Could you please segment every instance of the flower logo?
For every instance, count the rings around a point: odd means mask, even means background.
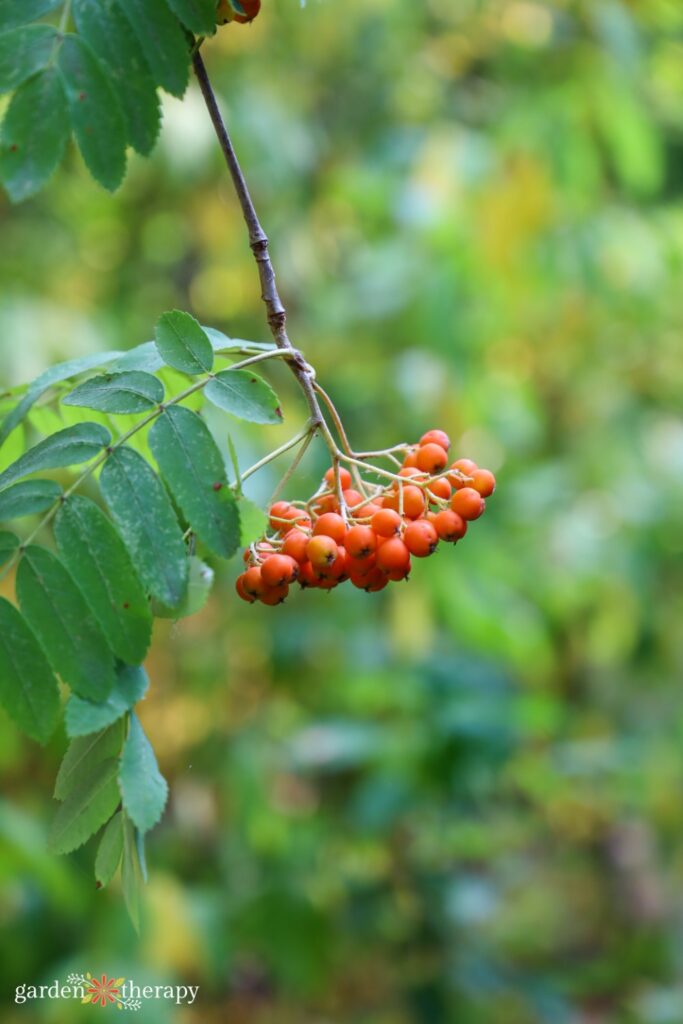
[[[81,1000],[81,1004],[90,1004],[103,1007],[115,1004],[119,1010],[139,1010],[141,1004],[139,999],[135,999],[124,995],[122,989],[126,979],[122,977],[117,979],[109,978],[103,974],[99,979],[92,976],[89,971],[84,974],[71,974],[67,979],[70,984],[76,984],[82,986],[85,991],[85,995]]]

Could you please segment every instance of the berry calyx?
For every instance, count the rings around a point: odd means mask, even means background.
[[[372,529],[378,534],[384,537],[390,537],[399,533],[402,523],[401,517],[395,509],[388,508],[384,508],[373,515],[371,522]]]
[[[308,541],[306,551],[307,557],[313,569],[319,571],[324,569],[336,560],[339,554],[339,548],[335,541],[330,537],[326,535],[318,535],[313,537]]]
[[[455,543],[463,537],[467,531],[467,522],[457,513],[450,509],[446,509],[437,513],[434,517],[433,524],[440,539],[449,542]]]

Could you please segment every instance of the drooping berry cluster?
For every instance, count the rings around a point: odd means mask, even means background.
[[[429,430],[416,445],[391,450],[406,453],[402,463],[397,463],[395,473],[362,464],[366,472],[382,476],[385,484],[368,484],[354,464],[355,482],[348,468],[329,468],[319,489],[308,501],[276,501],[269,510],[270,533],[244,551],[245,570],[236,581],[237,592],[244,601],[276,605],[286,600],[291,584],[329,590],[346,581],[368,592],[381,591],[389,582],[407,579],[411,568],[411,556],[422,558],[433,554],[439,542],[456,543],[466,535],[468,523],[480,517],[485,509],[485,500],[495,489],[495,475],[468,459],[459,459],[448,466],[449,438],[442,430]]]

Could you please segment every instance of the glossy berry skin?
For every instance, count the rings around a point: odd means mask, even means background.
[[[357,525],[350,528],[345,539],[345,547],[351,557],[356,558],[363,558],[372,553],[376,547],[376,535],[373,529],[369,526]]]
[[[371,526],[375,533],[381,536],[388,537],[396,535],[400,530],[402,523],[400,515],[394,509],[384,508],[373,515],[371,522]]]
[[[403,462],[403,468],[417,467],[417,447],[409,451],[406,455]]]
[[[434,474],[439,472],[446,467],[448,459],[447,452],[441,445],[434,443],[428,443],[418,448],[416,459],[418,469],[429,474]]]
[[[339,549],[336,543],[331,537],[324,535],[319,535],[311,538],[308,542],[306,552],[308,558],[314,570],[319,571],[324,569],[336,560],[339,553]]]
[[[439,498],[445,500],[449,499],[452,493],[452,489],[450,484],[446,477],[439,477],[439,478],[431,482],[426,491],[428,499]]]
[[[438,445],[448,452],[450,448],[450,440],[447,434],[443,431],[439,429],[432,429],[423,434],[419,442],[419,446],[424,446],[433,443]]]
[[[463,537],[467,531],[467,522],[457,513],[450,509],[446,509],[439,512],[434,516],[433,523],[439,538],[447,542],[455,543]]]
[[[416,486],[412,485],[408,485],[403,488],[403,506],[404,514],[410,518],[418,518],[424,513],[425,507],[425,498],[422,490]]]
[[[433,553],[437,546],[439,537],[435,525],[423,519],[411,523],[407,526],[403,535],[403,541],[409,552],[416,557],[427,557]]]
[[[298,581],[302,588],[313,587],[318,587],[320,583],[320,578],[309,561],[304,561],[300,566]]]
[[[306,558],[306,547],[310,536],[301,529],[295,528],[289,531],[285,536],[282,548],[282,553],[294,559],[298,562],[303,562]]]
[[[247,592],[244,588],[244,578],[246,574],[244,573],[237,577],[235,584],[235,588],[240,598],[249,603],[255,603],[256,598]]]
[[[407,467],[405,466],[400,469],[398,475],[403,478],[416,477],[425,479],[427,475],[416,466]]]
[[[471,485],[484,498],[488,497],[495,491],[496,483],[495,476],[490,470],[484,469],[476,469],[473,474],[473,481]]]
[[[351,472],[343,467],[339,467],[339,475],[342,491],[350,487],[352,482]],[[330,489],[334,489],[336,485],[334,470],[331,466],[324,475],[324,479],[330,488]]]
[[[387,580],[391,582],[398,582],[408,578],[411,570],[410,560],[407,565],[400,569],[386,573]]]
[[[478,468],[477,464],[469,459],[459,459],[452,463],[450,469],[457,470],[465,476],[471,477]],[[459,476],[454,473],[449,475],[449,480],[454,488],[461,488],[465,486],[469,486],[468,482],[462,480]]]
[[[317,515],[321,515],[328,512],[338,512],[338,502],[336,496],[332,494],[320,496],[312,506]]]
[[[322,581],[334,581],[335,584],[342,582],[348,578],[347,565],[347,555],[344,546],[338,546],[338,553],[336,558],[326,566],[318,570],[317,573],[322,585]]]
[[[406,568],[410,562],[410,553],[405,543],[399,537],[388,539],[378,550],[376,555],[377,567],[385,572],[393,572]]]
[[[344,502],[348,508],[353,508],[358,505],[361,504],[364,499],[360,492],[352,488],[345,488],[343,494]]]
[[[242,581],[242,588],[246,594],[255,599],[260,598],[266,587],[262,578],[260,566],[252,566],[243,574]]]
[[[479,518],[483,513],[485,509],[485,502],[481,495],[473,487],[465,487],[455,491],[451,501],[451,509],[464,519],[470,521]]]
[[[266,558],[261,567],[261,574],[263,582],[269,587],[276,587],[294,582],[298,574],[298,564],[294,559],[287,555],[283,554],[273,554]]]
[[[376,557],[374,553],[363,558],[355,558],[349,555],[347,550],[346,571],[349,577],[365,577],[371,570],[375,568],[376,562]]]
[[[360,578],[351,577],[353,584],[361,589],[363,589],[367,592],[376,592],[383,589],[389,582],[387,574],[380,569],[376,567],[365,576]]]
[[[333,512],[329,512],[321,515],[317,520],[313,528],[313,536],[323,535],[331,538],[339,543],[343,541],[347,532],[347,527],[345,522],[340,514]]]
[[[260,596],[259,600],[264,604],[270,606],[274,606],[283,603],[289,592],[289,587],[286,583],[276,587],[266,587],[264,591]]]

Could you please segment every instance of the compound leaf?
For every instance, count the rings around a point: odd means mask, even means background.
[[[151,374],[139,371],[129,371],[118,373],[106,373],[90,379],[79,385],[62,400],[62,404],[83,407],[114,414],[132,414],[148,411],[163,400],[165,390],[160,380]]]
[[[13,202],[20,202],[37,192],[51,176],[61,158],[71,130],[67,102],[61,77],[54,68],[47,68],[23,84],[14,94],[4,119],[0,136],[0,178]]]
[[[92,767],[89,773],[81,779],[64,800],[57,812],[51,828],[48,843],[51,850],[56,853],[68,853],[78,848],[112,816],[121,800],[116,779],[120,761],[116,758],[107,758]]]
[[[131,713],[129,733],[124,746],[119,774],[119,784],[126,814],[141,832],[145,832],[152,828],[160,819],[168,797],[168,785],[159,771],[154,751],[136,715]]]
[[[155,82],[173,95],[181,98],[189,81],[189,44],[179,23],[163,0],[117,0],[138,39]]]
[[[44,511],[52,505],[58,499],[62,492],[61,488],[56,481],[36,479],[17,483],[8,488],[0,493],[0,521],[7,521]]]
[[[65,713],[66,730],[69,737],[83,736],[100,730],[118,720],[140,700],[144,697],[149,685],[149,681],[143,666],[118,665],[116,678],[113,689],[105,701],[97,703],[72,695],[67,702]]]
[[[213,364],[213,349],[207,336],[196,320],[190,314],[177,310],[162,314],[158,321],[155,330],[156,348],[166,364],[186,374],[193,375],[210,372]]]
[[[122,858],[124,841],[123,836],[123,812],[119,811],[114,815],[105,828],[99,843],[95,861],[95,877],[100,886],[105,886],[111,881],[117,870]]]
[[[97,455],[110,443],[111,436],[108,430],[99,424],[91,422],[84,422],[59,431],[35,445],[7,468],[0,476],[0,489],[20,478],[43,469],[65,467],[85,462]]]
[[[18,610],[4,598],[0,598],[0,700],[8,713],[20,728],[40,743],[45,743],[55,727],[60,707],[57,681],[42,650],[30,628]]]
[[[123,722],[119,721],[113,725],[90,735],[76,738],[71,741],[59,768],[55,784],[54,798],[63,801],[83,777],[89,775],[93,767],[108,758],[120,756],[124,739]]]

